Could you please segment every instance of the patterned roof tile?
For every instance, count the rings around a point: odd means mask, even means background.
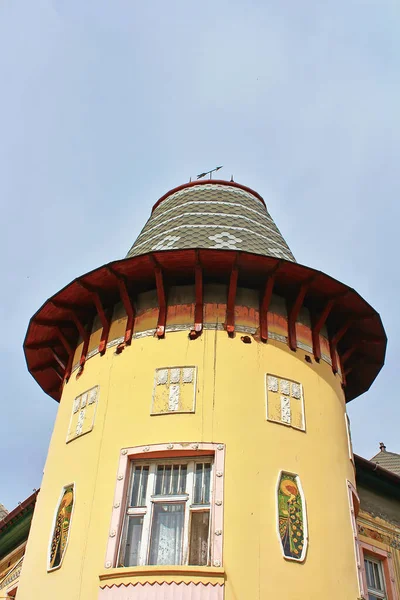
[[[381,451],[369,460],[376,463],[385,469],[394,473],[400,476],[400,454],[389,452],[385,450],[381,450]]]
[[[155,207],[153,213],[128,253],[127,258],[158,250],[218,248],[238,250],[295,261],[293,255],[267,210],[258,197],[247,190],[220,182],[201,183],[174,191]]]

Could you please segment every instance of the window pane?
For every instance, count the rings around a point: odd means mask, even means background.
[[[179,493],[185,493],[186,491],[186,481],[187,469],[187,465],[181,465],[180,472],[180,478],[179,489]]]
[[[174,504],[155,503],[153,510],[153,519],[150,545],[149,562],[150,565],[178,565],[182,563],[182,546],[184,515],[184,503]]]
[[[157,468],[156,481],[156,485],[155,494],[159,496],[162,492],[162,486],[164,470],[164,466],[160,464]]]
[[[383,591],[383,584],[381,578],[381,574],[380,569],[381,571],[381,565],[377,563],[373,563],[374,568],[375,582],[375,588],[376,590]]]
[[[365,559],[365,568],[366,572],[367,584],[370,589],[370,587],[375,588],[374,575],[371,561]]]
[[[172,476],[171,493],[173,494],[177,494],[178,492],[180,467],[179,465],[174,465],[173,467]]]
[[[212,464],[208,463],[204,465],[204,496],[203,501],[206,505],[210,503],[210,487],[211,469],[211,465]]]
[[[196,464],[195,481],[194,502],[196,504],[200,504],[201,502],[202,487],[203,469],[203,464],[199,463],[200,464]]]
[[[163,483],[162,494],[166,495],[170,494],[171,476],[171,472],[172,468],[171,465],[167,465],[166,467],[165,465],[164,478]]]
[[[146,499],[145,501],[146,496],[148,479],[149,469],[149,467],[143,467],[142,472],[141,487],[141,491],[139,499],[139,506],[145,506],[146,504]]]
[[[186,483],[187,465],[160,465],[157,467],[156,480],[156,484],[155,495],[162,495],[181,494],[186,492]]]
[[[190,540],[189,563],[191,565],[195,565],[206,566],[208,563],[208,545],[209,523],[209,514],[208,510],[203,512],[192,512],[191,519]]]
[[[134,566],[138,565],[142,533],[143,517],[139,516],[133,517],[128,517],[128,528],[126,541],[124,561],[123,566]]]
[[[143,467],[137,466],[134,470],[133,476],[132,491],[131,497],[130,506],[144,506],[146,493],[149,467]]]
[[[194,500],[194,504],[209,504],[210,500],[210,489],[211,467],[211,463],[196,463],[195,479]]]

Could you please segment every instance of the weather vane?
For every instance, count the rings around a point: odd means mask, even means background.
[[[207,175],[209,175],[210,179],[212,179],[212,173],[217,171],[224,167],[223,166],[219,166],[209,171],[201,173],[202,174],[197,175],[197,180],[202,178],[206,176]]]

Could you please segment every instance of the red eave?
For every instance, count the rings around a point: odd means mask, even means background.
[[[58,401],[61,395],[63,374],[60,364],[68,364],[66,371],[70,368],[71,354],[67,349],[75,348],[78,338],[78,329],[71,316],[71,309],[83,320],[92,317],[96,309],[90,290],[95,290],[105,309],[121,299],[117,276],[122,276],[131,294],[156,288],[156,269],[159,269],[158,282],[159,300],[162,296],[160,273],[164,285],[195,282],[196,269],[201,264],[202,280],[224,281],[228,285],[234,267],[238,270],[238,286],[259,288],[262,297],[269,274],[274,273],[274,293],[281,295],[291,302],[296,299],[302,286],[308,281],[304,302],[316,315],[320,315],[330,300],[335,299],[327,320],[333,338],[349,320],[351,325],[337,342],[338,355],[348,358],[343,368],[346,375],[345,395],[348,401],[368,390],[384,363],[386,347],[386,336],[379,314],[354,290],[323,273],[291,261],[231,250],[189,249],[161,251],[115,261],[94,270],[76,279],[44,303],[30,321],[24,344],[24,348],[28,369],[45,392]]]

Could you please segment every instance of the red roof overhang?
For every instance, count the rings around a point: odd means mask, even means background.
[[[194,283],[196,265],[201,265],[204,281],[229,281],[232,269],[238,269],[238,286],[264,289],[269,274],[274,271],[274,292],[287,298],[288,302],[293,302],[306,282],[306,289],[303,302],[310,310],[312,315],[321,315],[328,304],[331,303],[327,324],[331,341],[345,360],[344,370],[346,377],[345,393],[347,402],[368,390],[384,363],[387,339],[379,314],[354,290],[323,273],[291,261],[230,250],[189,250],[161,251],[112,262],[77,278],[44,303],[30,321],[24,343],[24,350],[28,369],[44,391],[56,400],[60,400],[63,379],[78,339],[79,330],[77,323],[86,323],[96,313],[91,290],[95,290],[105,309],[120,300],[118,277],[122,277],[129,292],[133,295],[156,287],[155,266],[161,268],[165,284],[175,284]]]

